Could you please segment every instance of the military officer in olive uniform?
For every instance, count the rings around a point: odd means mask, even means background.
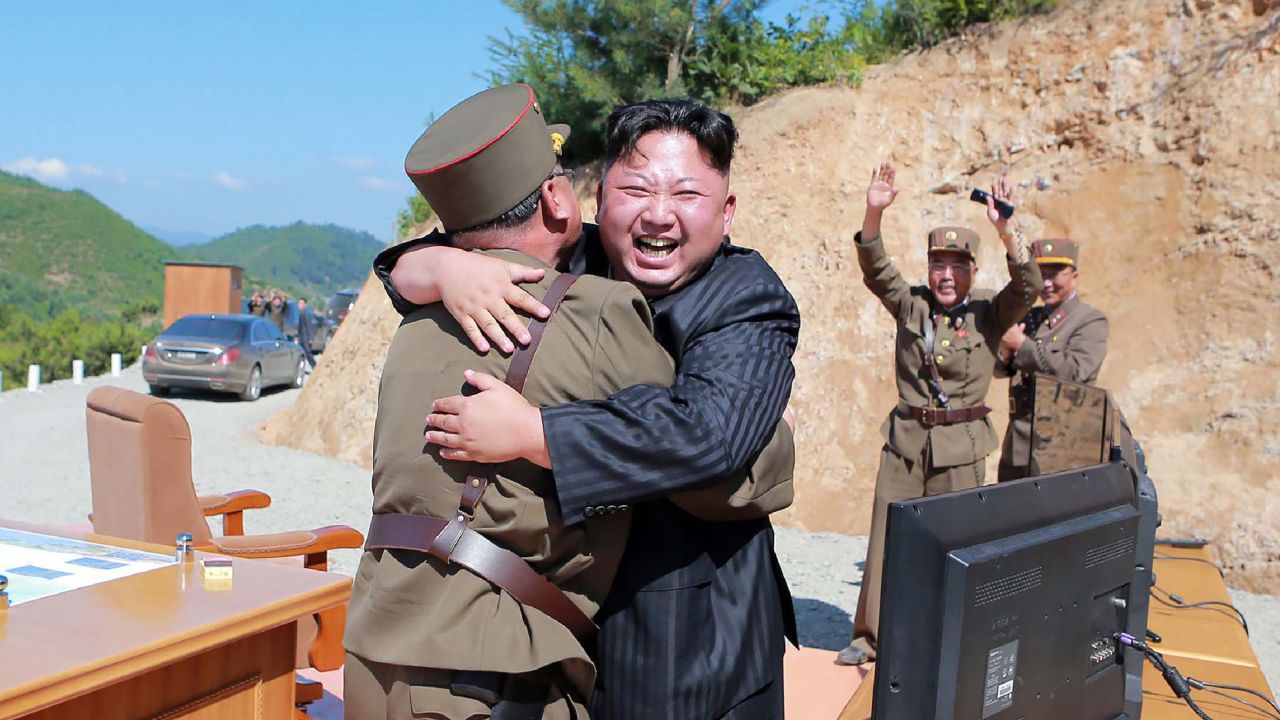
[[[1048,374],[1065,381],[1087,384],[1095,384],[1106,354],[1109,324],[1105,315],[1081,301],[1077,293],[1079,258],[1079,244],[1068,239],[1045,239],[1032,242],[1031,251],[1043,278],[1042,305],[1031,309],[1024,322],[1010,328],[1001,340],[996,377],[1011,377],[1009,393],[1010,419],[1004,439],[997,479],[1002,482],[1038,474],[1037,469],[1031,466],[1030,441],[1034,373]]]
[[[838,654],[838,663],[859,664],[875,659],[886,516],[888,503],[978,486],[983,482],[985,457],[997,447],[997,437],[983,402],[991,381],[1000,337],[1023,318],[1032,303],[1041,279],[1012,220],[1001,217],[989,199],[988,216],[1005,245],[1010,281],[999,293],[970,289],[977,267],[979,235],[965,227],[939,227],[927,234],[928,286],[911,286],[889,260],[880,233],[881,215],[899,193],[894,187],[895,167],[886,163],[873,171],[862,230],[854,239],[864,282],[897,321],[895,365],[899,401],[880,429],[885,440],[876,481],[870,542],[861,587],[852,644]],[[1012,186],[1002,177],[993,185],[992,196],[1008,201]]]
[[[346,630],[345,702],[347,718],[584,718],[596,671],[585,649],[591,622],[613,581],[629,530],[630,508],[625,505],[603,507],[579,525],[563,525],[550,473],[524,460],[488,466],[444,460],[422,436],[434,399],[458,392],[468,369],[501,377],[518,364],[508,354],[476,354],[444,305],[436,303],[409,312],[393,337],[382,375],[374,440],[373,519],[353,588]],[[635,384],[670,385],[674,362],[653,337],[649,305],[634,286],[597,277],[568,278],[554,271],[571,257],[583,228],[578,200],[555,156],[569,128],[546,125],[531,87],[517,83],[485,91],[461,103],[433,123],[409,151],[405,169],[452,236],[452,244],[546,271],[541,281],[524,287],[555,309],[540,339],[522,391],[535,407],[602,397]],[[789,504],[794,452],[789,426],[780,422],[771,442],[749,470],[710,487],[671,497],[686,512],[709,520],[738,519],[746,512],[758,517]],[[469,560],[468,543],[515,564]],[[551,290],[563,291],[563,299],[554,306]],[[428,528],[426,536],[403,529]]]

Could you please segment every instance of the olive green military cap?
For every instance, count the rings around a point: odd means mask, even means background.
[[[928,235],[928,252],[931,256],[934,252],[960,252],[969,255],[972,260],[976,261],[979,247],[980,239],[976,232],[967,228],[951,226],[945,226],[932,229]]]
[[[465,230],[497,218],[520,203],[551,175],[569,131],[568,125],[547,125],[533,89],[529,85],[517,83],[489,89],[470,97],[452,108],[430,125],[409,150],[404,164],[407,174],[449,231]]]
[[[1041,265],[1054,264],[1068,265],[1074,267],[1078,267],[1079,255],[1079,244],[1069,239],[1042,239],[1034,241],[1031,245],[1032,256],[1036,263]]]

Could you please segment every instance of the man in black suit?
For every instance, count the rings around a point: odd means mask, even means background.
[[[656,336],[677,362],[678,374],[672,387],[634,386],[601,401],[572,403],[531,412],[522,397],[496,382],[477,395],[437,400],[426,439],[445,447],[440,455],[458,460],[504,461],[486,447],[487,438],[523,438],[519,456],[553,469],[562,516],[568,524],[599,513],[634,512],[626,554],[601,616],[596,652],[601,677],[592,704],[593,717],[617,720],[642,717],[774,719],[783,716],[782,661],[784,635],[796,640],[791,599],[774,552],[772,528],[767,518],[714,523],[698,520],[663,498],[675,492],[706,485],[748,464],[764,447],[785,409],[794,375],[791,359],[799,329],[798,309],[779,278],[759,255],[726,241],[737,205],[728,178],[737,133],[729,116],[692,101],[662,100],[622,107],[609,117],[605,174],[599,193],[599,234],[589,227],[571,269],[631,281],[651,300]],[[383,253],[375,265],[399,310],[443,298],[476,339],[483,330],[501,347],[510,347],[502,326],[524,341],[523,325],[506,304],[490,302],[503,294],[519,306],[518,297],[499,287],[482,300],[476,288],[495,287],[483,278],[511,273],[451,249],[407,243]]]

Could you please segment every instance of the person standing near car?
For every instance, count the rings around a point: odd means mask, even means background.
[[[265,314],[266,306],[266,301],[261,292],[261,288],[255,289],[248,303],[248,313],[252,315],[261,317]]]
[[[287,313],[287,308],[284,296],[277,290],[273,290],[270,302],[266,309],[265,314],[266,318],[283,334],[285,334],[285,321]]]
[[[298,322],[296,341],[302,348],[303,353],[310,367],[314,369],[316,362],[311,346],[313,339],[313,322],[306,298],[299,298],[297,302]]]

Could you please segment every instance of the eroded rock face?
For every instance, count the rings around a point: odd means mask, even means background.
[[[985,237],[977,285],[995,287],[1007,279],[998,242],[968,190],[1006,171],[1019,186],[1019,215],[1030,235],[1069,236],[1082,241],[1081,295],[1112,318],[1111,349],[1099,382],[1112,390],[1146,450],[1161,496],[1165,535],[1196,534],[1214,539],[1236,587],[1280,593],[1280,363],[1274,350],[1280,309],[1280,14],[1261,1],[1120,0],[1111,3],[1071,2],[1047,16],[995,26],[873,70],[860,89],[802,89],[736,113],[743,135],[733,180],[740,199],[733,240],[760,250],[778,270],[800,303],[804,319],[793,405],[800,420],[797,501],[778,521],[814,530],[865,532],[880,446],[878,426],[895,401],[892,367],[893,322],[862,285],[851,240],[861,221],[866,183],[873,164],[892,159],[903,191],[885,219],[885,240],[909,281],[924,281],[924,233],[936,224],[967,223]],[[263,425],[263,438],[369,465],[378,371],[398,318],[377,286],[370,283],[297,405]],[[1002,432],[1007,388],[997,380],[988,399]]]

